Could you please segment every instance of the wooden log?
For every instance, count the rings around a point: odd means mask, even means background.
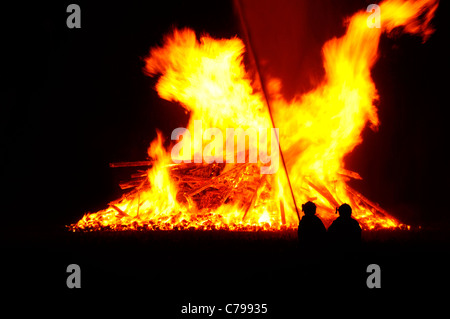
[[[280,209],[281,221],[282,225],[286,225],[286,221],[285,214],[284,204],[283,200],[280,200]]]
[[[371,201],[360,193],[350,187],[351,186],[345,185],[345,189],[349,192],[354,196],[358,198],[365,204],[368,206],[373,208],[384,217],[388,217],[393,219],[387,211],[380,207],[380,205]]]
[[[229,175],[234,172],[238,171],[246,167],[247,164],[240,164],[242,165],[237,165],[237,166],[221,174],[210,179],[210,182],[209,182],[198,188],[189,193],[188,196],[193,196],[210,187],[211,187],[218,182],[217,181],[224,177]]]
[[[225,195],[221,200],[219,206],[220,206],[225,203],[225,202],[231,194],[234,189],[235,188],[230,188]]]
[[[138,172],[140,173],[131,174],[131,178],[142,178],[147,176],[147,172]]]
[[[138,187],[144,183],[145,183],[145,178],[144,180],[138,179],[140,180],[134,180],[122,182],[119,183],[119,186],[122,190],[131,188],[136,187]]]
[[[139,218],[139,214],[140,202],[140,192],[138,192],[138,198],[137,196],[138,201],[137,208],[136,217]]]
[[[331,215],[332,216],[336,214],[335,208],[331,208],[327,206],[323,205],[319,203],[316,203],[317,210],[321,210],[325,211]]]
[[[260,178],[259,182],[254,190],[250,201],[246,208],[245,212],[242,218],[242,221],[244,221],[246,216],[248,212],[252,207],[257,197],[258,191],[265,182],[266,180],[266,176],[268,175],[264,175]]]
[[[338,172],[338,174],[349,177],[354,178],[352,179],[362,180],[362,177],[356,172],[351,171],[343,168],[340,168]]]
[[[324,197],[329,203],[335,207],[338,207],[339,205],[339,204],[335,199],[333,196],[325,186],[321,185],[320,186],[316,185],[307,179],[306,178],[307,183],[314,189]]]
[[[153,164],[153,161],[135,161],[133,162],[117,162],[111,163],[108,165],[112,168],[129,167],[150,166]]]
[[[111,207],[118,212],[119,217],[121,218],[127,216],[129,216],[119,208],[117,206],[110,204],[110,208]]]

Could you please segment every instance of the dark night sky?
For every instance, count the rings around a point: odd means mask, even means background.
[[[174,26],[192,28],[199,34],[206,32],[215,37],[230,37],[240,33],[239,25],[230,2],[201,1],[165,2],[157,6],[150,2],[113,4],[109,2],[95,3],[78,1],[82,12],[82,29],[67,30],[65,23],[67,2],[20,4],[2,7],[2,36],[1,137],[3,182],[7,190],[3,195],[6,203],[2,210],[7,222],[68,224],[74,222],[86,211],[95,211],[121,194],[117,183],[128,175],[109,168],[108,162],[142,160],[158,126],[168,136],[172,129],[185,123],[186,117],[179,106],[160,99],[152,88],[156,80],[143,75],[141,58]],[[448,38],[448,26],[444,18],[449,3],[441,3],[433,23],[438,31],[423,45],[419,37],[403,36],[394,39],[383,37],[380,46],[380,58],[372,72],[380,96],[379,113],[381,124],[378,133],[364,130],[364,142],[347,157],[348,168],[359,172],[365,180],[352,185],[406,222],[432,224],[449,221],[447,204],[449,173],[447,154],[448,141],[446,112],[449,63],[445,42]],[[257,52],[260,57],[270,58],[266,71],[286,79],[286,95],[307,90],[320,78],[320,47],[327,38],[342,35],[341,18],[367,6],[368,1],[352,1],[338,6],[328,1],[316,1],[314,5],[299,2],[283,17],[283,6],[289,7],[288,3],[278,2],[270,18],[261,18],[262,26],[257,22],[251,23],[250,30],[257,37],[259,28],[266,28],[265,37],[266,49]],[[262,2],[251,12],[265,16],[270,4]],[[294,8],[304,8],[295,20]]]

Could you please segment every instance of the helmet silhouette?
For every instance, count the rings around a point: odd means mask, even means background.
[[[352,209],[350,205],[345,203],[338,208],[339,215],[345,218],[349,218],[350,217],[352,213]]]

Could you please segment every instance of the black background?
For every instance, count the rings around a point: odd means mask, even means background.
[[[141,160],[146,158],[148,147],[158,127],[168,136],[173,128],[184,125],[188,119],[180,106],[160,99],[153,88],[156,81],[142,73],[143,60],[150,48],[161,43],[162,36],[174,27],[191,27],[200,35],[205,32],[215,37],[230,37],[241,34],[240,27],[232,3],[227,1],[104,2],[77,1],[81,8],[81,29],[67,29],[66,24],[68,2],[20,2],[2,6],[1,33],[2,52],[1,67],[1,132],[3,200],[1,213],[4,229],[24,231],[43,237],[42,232],[75,222],[87,211],[96,211],[121,194],[118,182],[127,175],[108,167],[109,162]],[[447,229],[449,221],[448,197],[449,181],[447,120],[449,63],[446,42],[448,38],[448,3],[442,2],[433,21],[436,31],[424,45],[419,37],[405,35],[392,38],[383,37],[380,44],[380,58],[371,72],[381,99],[378,106],[381,125],[377,133],[366,129],[363,134],[364,142],[346,157],[347,168],[359,172],[364,180],[352,185],[405,223]],[[278,9],[275,21],[261,20],[263,26],[273,23],[266,33],[267,50],[256,50],[259,58],[271,58],[265,68],[267,74],[285,78],[285,93],[288,98],[295,92],[306,92],[321,78],[320,47],[327,38],[343,35],[342,18],[368,5],[369,1],[315,1],[315,5],[301,0],[295,7],[314,10],[307,13],[299,11],[298,23],[306,27],[311,26],[309,31],[283,33],[282,16]],[[258,22],[248,26],[257,42],[260,33]],[[309,46],[296,47],[288,40],[291,35],[300,43],[311,41]],[[249,5],[261,11],[271,5],[268,1]],[[64,271],[58,270],[64,279]]]

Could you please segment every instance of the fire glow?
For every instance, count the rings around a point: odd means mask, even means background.
[[[272,107],[274,121],[279,129],[279,142],[288,168],[282,167],[272,174],[261,174],[262,161],[231,161],[230,158],[249,157],[255,150],[259,152],[257,143],[250,138],[244,149],[226,148],[225,154],[208,148],[215,161],[195,161],[204,149],[205,140],[211,140],[211,134],[189,144],[190,150],[177,151],[177,160],[173,161],[171,149],[163,147],[164,138],[160,132],[148,149],[150,168],[135,175],[133,180],[120,186],[130,191],[101,211],[86,214],[76,223],[69,226],[69,230],[123,230],[127,229],[146,230],[198,229],[205,230],[223,229],[230,230],[277,230],[297,227],[298,219],[286,177],[287,170],[297,203],[303,203],[310,200],[316,202],[318,215],[328,226],[335,217],[335,207],[347,202],[353,209],[353,216],[364,229],[393,228],[404,226],[378,205],[347,185],[350,179],[361,179],[360,174],[344,169],[344,157],[362,142],[361,134],[366,125],[376,131],[379,121],[375,104],[379,99],[370,71],[376,61],[380,36],[398,27],[405,33],[421,35],[424,41],[434,32],[429,25],[438,4],[438,0],[424,0],[414,1],[395,0],[381,2],[381,28],[368,28],[367,23],[368,14],[364,9],[349,18],[345,35],[327,41],[322,48],[325,76],[320,85],[313,90],[287,102],[280,93],[281,82],[273,78],[268,85],[269,99]],[[165,37],[162,46],[151,49],[146,61],[145,72],[150,76],[160,76],[155,89],[161,98],[179,103],[191,115],[186,130],[194,131],[194,122],[201,120],[205,128],[217,128],[223,132],[234,127],[237,140],[249,129],[260,130],[272,127],[267,105],[259,85],[246,70],[243,61],[245,47],[241,38],[215,39],[205,34],[198,41],[195,32],[189,29],[175,31]],[[269,143],[269,149],[274,150],[274,145]]]

